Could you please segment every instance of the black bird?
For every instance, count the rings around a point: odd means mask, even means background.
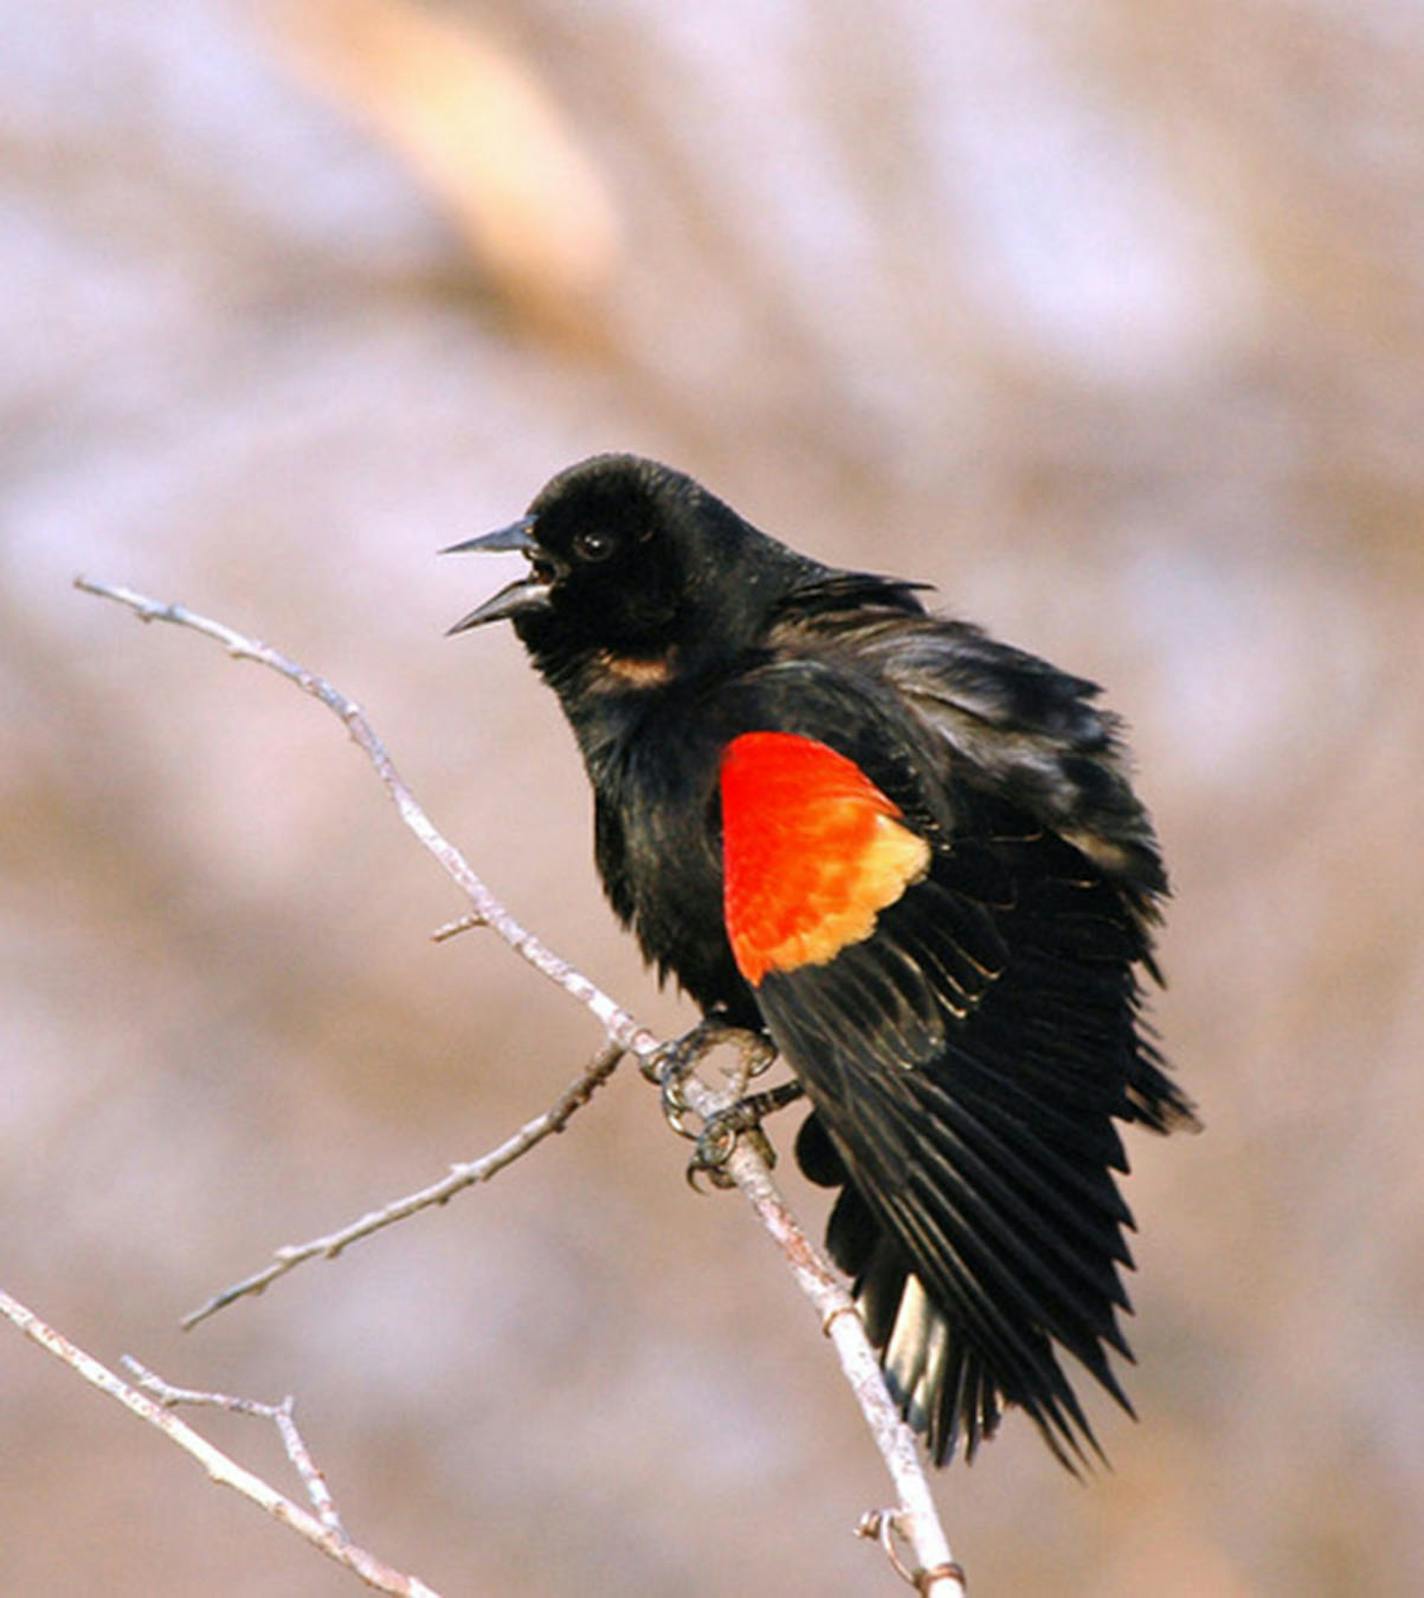
[[[1168,885],[1149,818],[1129,785],[1117,719],[1095,706],[1098,688],[958,621],[926,614],[914,582],[827,567],[768,538],[688,476],[646,459],[606,454],[566,469],[542,490],[519,522],[454,548],[524,552],[531,570],[466,616],[452,632],[508,617],[572,725],[595,792],[596,861],[611,905],[662,979],[671,975],[708,1014],[769,1035],[813,1105],[796,1147],[810,1179],[839,1188],[827,1246],[849,1276],[892,1392],[938,1462],[994,1433],[1006,1404],[1028,1411],[1054,1455],[1072,1470],[1100,1448],[1058,1357],[1065,1349],[1131,1413],[1107,1350],[1132,1358],[1118,1323],[1131,1218],[1113,1174],[1128,1169],[1115,1120],[1163,1131],[1196,1123],[1140,1018],[1140,974],[1156,975],[1150,934]]]

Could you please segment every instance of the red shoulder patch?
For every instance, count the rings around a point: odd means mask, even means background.
[[[787,733],[758,732],[738,736],[725,750],[721,771],[724,872],[724,915],[733,952],[742,975],[755,986],[770,971],[789,971],[803,965],[826,963],[847,946],[871,936],[879,913],[929,870],[929,843],[902,823],[902,812],[852,761],[816,740]]]

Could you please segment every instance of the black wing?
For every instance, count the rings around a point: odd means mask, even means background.
[[[1114,1119],[1141,1120],[1159,1130],[1192,1123],[1191,1108],[1168,1078],[1141,1021],[1138,971],[1151,968],[1150,926],[1164,881],[1149,823],[1123,775],[1114,725],[1090,706],[1092,686],[953,624],[862,612],[838,631],[910,707],[916,724],[893,743],[917,745],[941,790],[929,795],[899,787],[889,757],[873,774],[935,844],[931,872],[880,915],[874,933],[824,964],[767,974],[756,993],[773,1039],[806,1085],[816,1112],[803,1130],[798,1153],[812,1178],[843,1187],[828,1234],[833,1257],[853,1276],[870,1333],[905,1412],[942,1461],[961,1439],[970,1455],[1010,1403],[1028,1410],[1056,1456],[1070,1467],[1098,1444],[1057,1356],[1065,1349],[1127,1408],[1107,1351],[1130,1357],[1117,1317],[1128,1305],[1119,1270],[1132,1264],[1124,1233],[1132,1223],[1113,1176],[1127,1167]],[[872,771],[865,746],[845,750]]]

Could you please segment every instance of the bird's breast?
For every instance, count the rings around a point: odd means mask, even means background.
[[[723,874],[717,789],[720,749],[713,733],[694,719],[651,714],[641,718],[636,733],[606,752],[598,770],[591,770],[598,801],[597,860],[605,890],[618,916],[634,930],[646,959],[663,974],[669,974],[705,1008],[717,1005],[744,1012],[748,999],[729,944],[723,919]]]

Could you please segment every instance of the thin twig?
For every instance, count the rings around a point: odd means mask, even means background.
[[[0,1290],[0,1312],[37,1345],[75,1371],[82,1378],[157,1429],[201,1464],[212,1481],[240,1493],[375,1590],[401,1598],[440,1598],[436,1591],[416,1577],[399,1572],[349,1540],[338,1526],[329,1526],[237,1463],[168,1410],[164,1401],[131,1385],[52,1328],[21,1303]],[[229,1399],[222,1407],[241,1408],[251,1401]],[[183,1394],[183,1401],[192,1401],[197,1395]]]
[[[963,1576],[952,1558],[910,1430],[899,1418],[859,1316],[839,1278],[801,1230],[751,1139],[742,1138],[728,1160],[727,1169],[781,1249],[801,1289],[816,1307],[901,1499],[892,1523],[914,1551],[918,1567],[909,1572],[924,1598],[962,1598]],[[270,647],[177,605],[158,602],[132,590],[77,577],[75,587],[129,607],[144,622],[160,620],[197,631],[222,642],[234,658],[254,660],[273,669],[321,701],[340,718],[371,761],[405,822],[469,897],[474,916],[559,987],[590,1009],[603,1025],[610,1042],[648,1064],[659,1049],[658,1039],[580,972],[554,954],[512,917],[453,846],[436,830],[398,774],[384,746],[355,703],[325,680]],[[729,1106],[735,1096],[690,1077],[682,1084],[684,1101],[705,1120]],[[279,1256],[276,1265],[238,1289],[253,1292],[288,1269]],[[312,1252],[332,1252],[331,1240],[319,1240]]]
[[[607,1044],[550,1108],[527,1123],[497,1148],[474,1160],[452,1165],[445,1177],[423,1189],[397,1199],[327,1235],[277,1249],[269,1265],[221,1291],[182,1319],[182,1326],[188,1330],[240,1298],[260,1293],[271,1283],[308,1260],[319,1257],[334,1259],[349,1245],[429,1207],[442,1205],[461,1190],[489,1179],[548,1137],[563,1130],[573,1115],[611,1075],[626,1051],[616,1043]]]
[[[637,1056],[646,1057],[659,1046],[656,1037],[585,976],[555,954],[512,916],[473,870],[459,850],[436,829],[395,768],[384,745],[357,704],[327,680],[265,644],[178,605],[161,603],[130,589],[77,576],[73,585],[84,592],[113,600],[131,609],[143,622],[161,621],[193,630],[220,641],[234,659],[249,659],[272,669],[320,701],[345,724],[351,737],[368,757],[407,826],[437,859],[470,899],[475,915],[534,967],[597,1016],[609,1038]]]
[[[167,1410],[182,1404],[219,1408],[228,1412],[271,1420],[277,1429],[289,1458],[302,1481],[323,1526],[344,1538],[346,1534],[324,1475],[317,1465],[296,1424],[294,1396],[288,1395],[278,1405],[221,1393],[180,1388],[168,1383],[131,1356],[123,1354],[119,1361],[135,1379],[137,1386],[154,1397]]]

